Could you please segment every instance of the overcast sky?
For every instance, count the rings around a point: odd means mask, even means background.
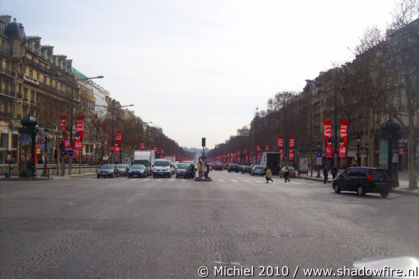
[[[199,147],[201,137],[205,137],[210,148],[236,134],[237,129],[250,123],[256,108],[265,109],[267,100],[280,91],[289,90],[300,92],[305,85],[305,80],[317,77],[319,72],[331,68],[333,63],[343,63],[353,59],[353,49],[358,43],[366,28],[376,25],[383,29],[390,23],[395,5],[394,0],[337,0],[277,1],[214,0],[98,1],[92,0],[50,1],[0,0],[0,13],[11,15],[24,25],[27,36],[37,35],[42,37],[41,44],[54,46],[54,53],[67,55],[73,62],[73,66],[88,76],[104,75],[104,79],[95,81],[110,92],[111,96],[123,104],[133,104],[137,116],[162,128],[165,134],[176,141],[182,146]]]

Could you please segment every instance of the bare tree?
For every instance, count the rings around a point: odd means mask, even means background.
[[[408,120],[407,125],[397,117],[399,115],[394,115],[399,121],[403,128],[408,131],[408,159],[409,181],[409,189],[417,189],[417,179],[415,173],[415,123],[414,119],[418,111],[419,95],[418,91],[419,85],[419,21],[418,16],[419,0],[402,0],[399,5],[394,14],[394,19],[392,24],[387,32],[389,35],[388,43],[390,51],[393,55],[391,61],[394,74],[394,79],[399,84],[406,99],[406,108]]]

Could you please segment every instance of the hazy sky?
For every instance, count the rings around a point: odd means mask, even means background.
[[[237,129],[250,123],[256,108],[265,109],[267,100],[282,90],[302,91],[306,79],[314,79],[320,72],[331,68],[333,63],[350,61],[353,57],[352,50],[358,43],[366,28],[376,25],[383,29],[390,23],[395,4],[392,0],[360,0],[342,1],[338,0],[276,1],[215,0],[99,1],[90,0],[50,1],[0,0],[0,13],[10,15],[25,26],[26,35],[42,37],[41,44],[54,46],[54,53],[67,55],[73,62],[73,66],[88,76],[105,75],[104,79],[95,81],[111,92],[112,97],[124,104],[134,104],[135,114],[163,128],[163,132],[182,146],[199,147],[201,137],[205,137],[210,148],[236,134]]]

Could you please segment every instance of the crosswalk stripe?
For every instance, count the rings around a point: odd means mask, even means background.
[[[230,180],[234,183],[237,183],[239,181],[232,179]]]

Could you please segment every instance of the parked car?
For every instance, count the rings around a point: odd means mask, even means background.
[[[229,172],[233,171],[238,172],[240,171],[240,166],[238,164],[232,163],[228,166],[227,171]]]
[[[252,166],[247,165],[243,165],[241,169],[241,172],[242,174],[246,173],[250,173],[252,168]]]
[[[185,176],[187,168],[192,164],[186,163],[179,163],[178,165],[177,163],[176,170],[176,178],[183,177]]]
[[[266,173],[264,168],[261,166],[254,166],[252,169],[250,174],[253,176],[257,175],[262,176],[266,174],[264,173]]]
[[[171,177],[172,175],[172,171],[171,162],[168,160],[162,159],[158,159],[156,160],[155,160],[153,168],[153,178],[160,177]]]
[[[220,161],[217,161],[214,165],[214,169],[217,170],[223,170],[224,168],[224,163]]]
[[[290,167],[289,165],[288,169],[289,173],[289,177],[291,178],[295,178],[296,176],[296,169],[294,167]],[[286,167],[284,167],[282,169],[281,168],[280,177],[284,177]]]
[[[128,172],[128,176],[129,178],[137,176],[138,177],[146,177],[149,175],[148,172],[147,168],[144,165],[140,164],[135,164],[133,165],[132,165]]]
[[[118,164],[117,166],[118,172],[118,176],[125,176],[127,175],[129,170],[129,166],[126,164]]]
[[[117,165],[111,164],[103,164],[99,170],[98,170],[97,174],[97,178],[104,177],[104,178],[109,177],[113,178],[118,175],[118,170],[116,166]]]
[[[369,192],[374,193],[380,193],[382,197],[387,197],[391,189],[391,182],[386,170],[385,169],[364,167],[349,167],[333,181],[332,185],[335,192],[339,193],[342,191],[354,191],[360,196],[362,196]]]

